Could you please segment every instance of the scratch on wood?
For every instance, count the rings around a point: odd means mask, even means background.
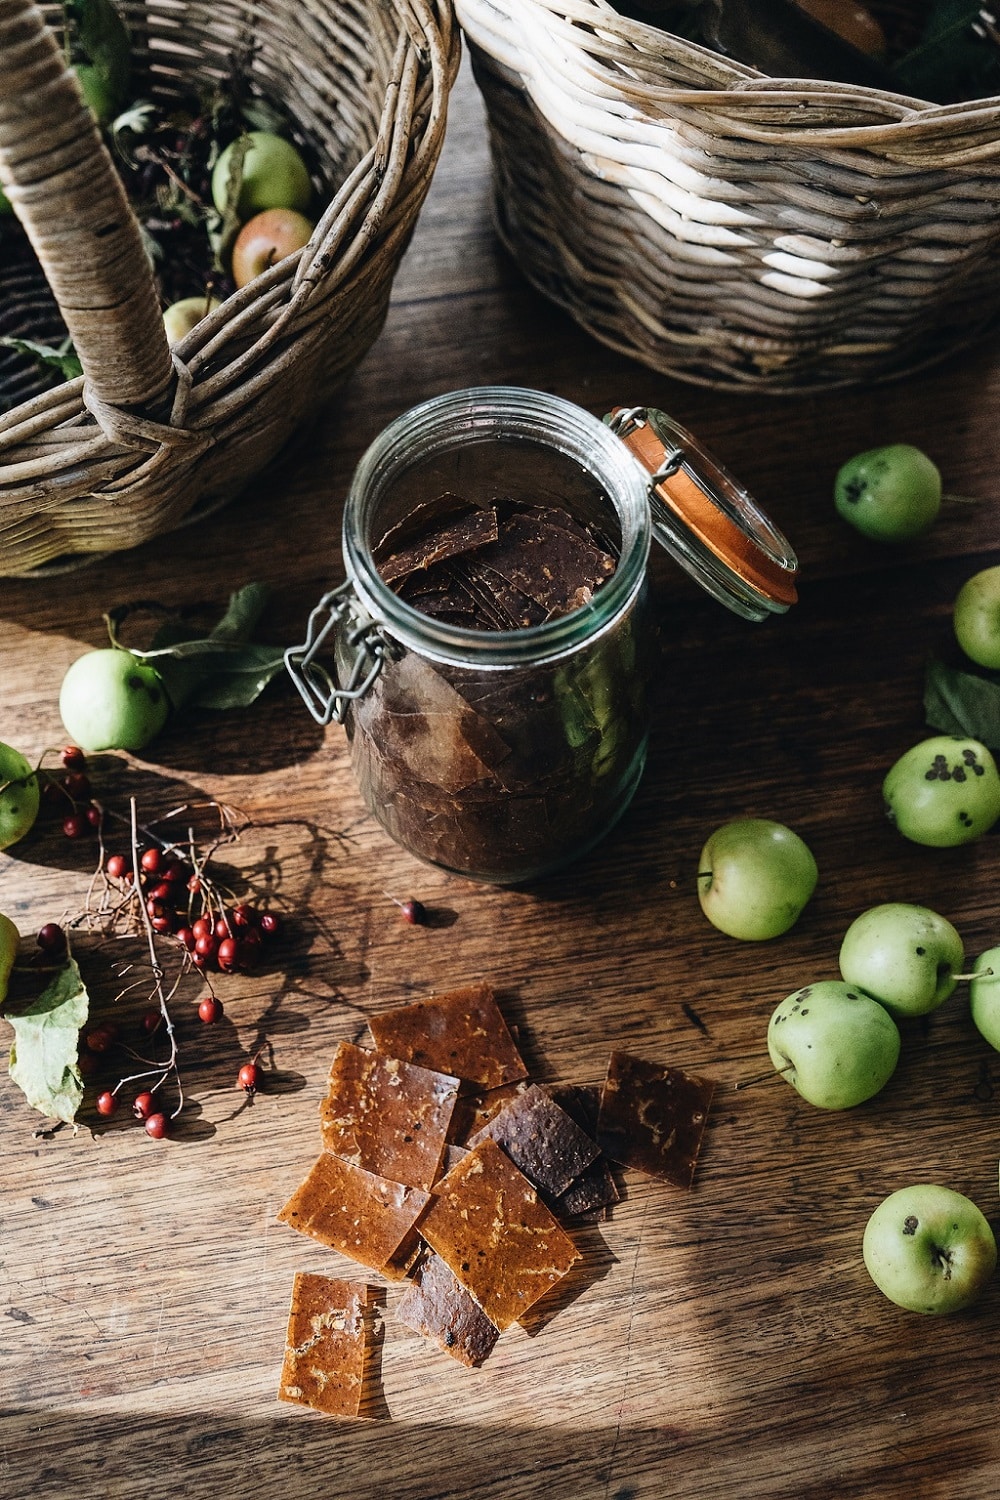
[[[687,1018],[704,1036],[709,1037],[710,1033],[709,1029],[707,1025],[691,1005],[686,1002],[682,1004],[682,1010]]]
[[[605,1488],[605,1500],[609,1495],[617,1452],[622,1430],[622,1422],[630,1375],[632,1344],[632,1335],[635,1307],[635,1291],[644,1227],[649,1205],[647,1200],[644,1204],[637,1235],[628,1298],[628,1322],[625,1338],[625,1366],[622,1384],[622,1392],[618,1407],[614,1437],[609,1458]]]

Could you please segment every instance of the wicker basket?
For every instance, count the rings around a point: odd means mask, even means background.
[[[61,6],[0,0],[0,180],[28,235],[82,364],[83,376],[22,402],[0,420],[0,576],[47,572],[90,554],[135,546],[229,499],[274,456],[299,422],[345,380],[381,330],[396,269],[426,195],[443,140],[448,94],[457,68],[460,42],[447,0],[274,0],[127,0],[122,6],[132,37],[138,92],[166,102],[223,80],[233,50],[254,40],[251,87],[283,108],[317,161],[328,204],[308,246],[230,297],[170,350],[137,221],[59,46]]]
[[[601,0],[456,0],[490,123],[498,232],[530,281],[599,339],[664,373],[723,389],[802,391],[889,377],[927,364],[998,327],[1000,310],[1000,98],[942,107],[871,89],[770,78],[650,26],[623,18]]]

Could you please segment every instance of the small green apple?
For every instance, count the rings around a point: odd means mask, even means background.
[[[790,929],[813,894],[818,876],[816,861],[806,843],[787,826],[767,819],[741,818],[722,825],[711,834],[702,849],[697,876],[698,897],[707,920],[727,935],[744,940],[755,941],[771,939]]]
[[[169,345],[178,344],[209,312],[221,306],[220,300],[213,296],[203,294],[180,299],[167,307],[162,316]]]
[[[992,1228],[977,1205],[964,1195],[941,1185],[921,1183],[901,1188],[882,1201],[870,1216],[863,1235],[863,1258],[871,1279],[890,1301],[907,1310],[930,1314],[947,1314],[965,1308],[978,1299],[993,1276],[997,1260],[997,1247]]]
[[[169,713],[170,705],[159,673],[128,650],[110,647],[88,652],[76,660],[67,671],[60,690],[59,709],[67,734],[84,750],[90,752],[112,749],[139,751],[162,729]]]
[[[835,479],[834,498],[837,512],[861,533],[872,540],[894,542],[909,540],[928,530],[939,512],[942,493],[941,476],[936,466],[924,453],[910,444],[900,443],[874,449],[858,454],[841,467]]]
[[[240,143],[246,142],[240,186],[234,210],[242,222],[263,210],[280,207],[305,212],[313,199],[313,186],[306,164],[298,150],[291,142],[272,132],[251,131],[227,145],[216,161],[211,178],[212,197],[217,210],[222,214],[226,211],[230,190],[230,175]]]
[[[40,802],[40,790],[37,776],[26,758],[11,746],[0,743],[0,850],[8,848],[25,836],[36,820]]]
[[[914,842],[931,847],[953,847],[968,843],[986,833],[1000,817],[1000,772],[989,749],[976,739],[939,735],[920,742],[898,758],[883,780],[883,796],[886,812],[901,834]]]
[[[840,946],[839,965],[844,980],[865,990],[897,1017],[926,1015],[942,1004],[953,993],[964,962],[964,945],[958,932],[949,921],[926,907],[901,903],[883,903],[860,914],[849,927]]]
[[[964,583],[957,594],[953,608],[953,629],[960,648],[976,664],[992,670],[1000,670],[1000,565],[978,571]]]
[[[0,913],[0,1009],[6,998],[10,976],[16,959],[20,940],[20,936],[17,927],[5,914]]]
[[[1000,947],[994,947],[985,951],[978,957],[973,966],[975,976],[969,983],[970,1012],[975,1026],[986,1041],[995,1049],[1000,1051]]]
[[[851,1108],[874,1096],[885,1086],[895,1069],[901,1048],[898,1028],[886,1009],[859,988],[838,980],[823,980],[799,989],[782,1001],[770,1017],[767,1035],[768,1052],[775,1068],[806,1101],[822,1109],[837,1110]]]

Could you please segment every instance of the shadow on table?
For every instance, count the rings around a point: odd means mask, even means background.
[[[494,1426],[433,1423],[384,1417],[369,1421],[329,1418],[293,1409],[265,1420],[237,1420],[229,1410],[195,1420],[142,1413],[94,1416],[36,1409],[0,1413],[0,1491],[7,1500],[110,1500],[151,1490],[166,1500],[318,1500],[597,1500],[664,1500],[668,1496],[725,1500],[746,1494],[760,1500],[865,1500],[918,1494],[922,1500],[962,1500],[975,1494],[973,1470],[985,1475],[993,1446],[987,1437],[958,1432],[952,1438],[912,1439],[879,1452],[836,1452],[834,1433],[811,1443],[804,1434],[773,1435],[750,1446],[743,1431],[685,1431],[674,1413],[665,1412],[662,1424],[633,1426],[565,1422],[528,1427],[505,1425],[499,1411]],[[974,1488],[962,1488],[963,1473]]]

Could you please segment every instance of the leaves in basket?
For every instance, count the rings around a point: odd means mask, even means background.
[[[106,124],[128,101],[131,78],[131,43],[127,27],[111,0],[63,0],[70,42],[70,53],[82,91],[99,121]]]
[[[985,671],[972,672],[954,667],[933,658],[927,665],[924,688],[924,707],[928,726],[944,733],[976,739],[1000,753],[1000,673]]]
[[[7,1013],[5,1017],[15,1032],[9,1055],[9,1076],[24,1094],[29,1104],[43,1115],[69,1123],[73,1121],[82,1099],[84,1087],[78,1063],[79,1035],[89,1016],[89,999],[77,962],[70,957],[34,1002],[18,1014]]]
[[[896,62],[894,70],[902,90],[917,97],[940,103],[950,103],[984,97],[1000,92],[1000,47],[986,33],[980,15],[983,0],[935,0],[928,11],[920,43]]]
[[[71,343],[67,340],[57,347],[52,346],[24,338],[6,336],[0,338],[0,345],[7,347],[18,353],[31,357],[40,367],[57,372],[65,380],[73,380],[82,373],[82,366]]]

